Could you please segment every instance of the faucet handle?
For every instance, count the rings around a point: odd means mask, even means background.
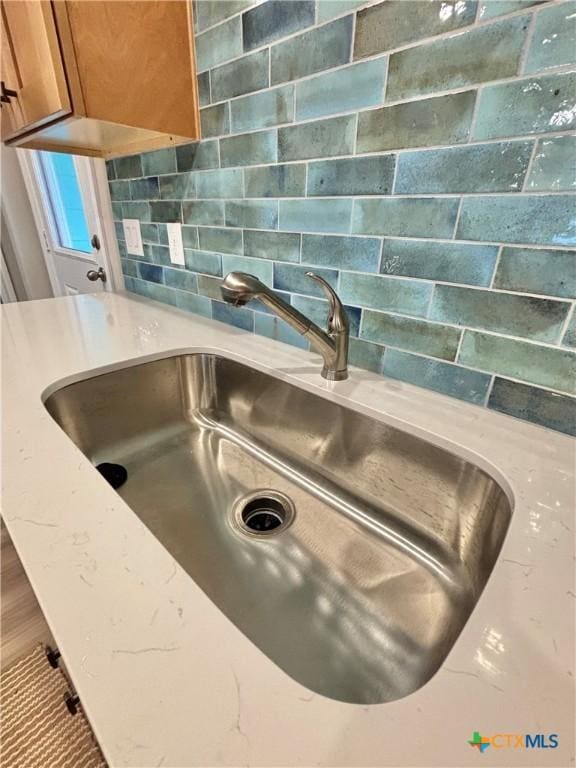
[[[327,281],[323,278],[310,271],[305,274],[315,281],[321,286],[325,293],[329,302],[328,329],[328,334],[339,333],[347,333],[349,329],[348,317],[341,301],[337,294]]]

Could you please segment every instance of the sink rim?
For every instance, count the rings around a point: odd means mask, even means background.
[[[329,382],[318,377],[318,381],[310,381],[297,378],[289,371],[285,372],[253,360],[248,361],[241,355],[214,347],[201,347],[186,346],[140,356],[77,372],[52,382],[42,390],[40,397],[43,407],[47,411],[46,402],[52,395],[65,387],[97,377],[148,363],[189,355],[211,355],[235,362],[323,398],[394,428],[407,433],[472,464],[487,475],[495,482],[505,495],[510,508],[510,520],[502,544],[506,541],[517,506],[517,500],[511,483],[500,469],[475,451],[462,444],[434,433],[413,423],[355,400],[353,391],[345,392],[354,386],[354,375],[357,371],[363,373],[362,369],[351,366],[349,379],[342,382]],[[383,376],[382,383],[396,382]],[[311,366],[306,372],[316,372],[315,367]],[[446,397],[447,401],[452,405],[454,399]],[[483,411],[480,406],[466,405]],[[85,459],[84,454],[74,446]],[[433,394],[438,397],[443,397],[437,393]],[[489,578],[496,567],[496,562]]]

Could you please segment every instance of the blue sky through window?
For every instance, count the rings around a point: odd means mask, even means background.
[[[65,154],[41,151],[40,157],[57,232],[59,244],[63,247],[88,253],[92,252],[88,227],[82,198],[73,157]]]

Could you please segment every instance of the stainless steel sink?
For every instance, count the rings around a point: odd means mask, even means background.
[[[45,401],[50,414],[94,465],[109,461],[125,466],[129,478],[117,492],[227,617],[278,666],[310,690],[346,702],[366,704],[391,701],[412,693],[431,678],[453,645],[475,605],[496,560],[511,517],[511,505],[501,487],[480,468],[428,442],[246,366],[216,355],[196,354],[163,359],[99,375],[59,389]]]

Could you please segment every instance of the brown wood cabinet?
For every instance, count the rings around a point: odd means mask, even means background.
[[[105,157],[134,153],[200,139],[200,129],[192,26],[191,1],[183,0],[2,0],[1,60],[3,97],[2,102],[2,138],[8,145]]]

